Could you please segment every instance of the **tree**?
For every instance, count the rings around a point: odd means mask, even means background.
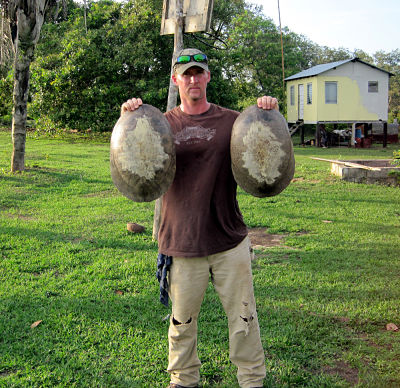
[[[68,16],[62,15],[57,8],[64,0],[52,0],[54,5],[51,11],[46,13],[46,21],[56,19],[58,23],[44,23],[40,40],[35,50],[36,61],[31,64],[31,89],[29,113],[39,128],[49,130],[68,129],[110,131],[118,117],[121,102],[132,96],[141,96],[148,102],[163,111],[166,109],[173,41],[172,36],[159,36],[163,0],[139,0],[124,2],[105,0],[87,2],[86,33],[83,4],[68,0]],[[210,33],[184,34],[185,47],[197,47],[209,55],[212,80],[206,92],[212,102],[234,109],[240,110],[255,102],[256,97],[264,93],[275,95],[283,102],[285,98],[282,82],[280,36],[278,27],[261,13],[259,8],[247,5],[245,0],[215,0]],[[352,58],[355,54],[370,63],[376,61],[360,50],[353,53],[344,48],[336,49],[318,46],[302,35],[298,35],[285,28],[283,32],[285,75],[287,77],[317,64]],[[391,98],[391,106],[396,106],[396,92]],[[391,77],[391,91],[396,85],[396,78]]]
[[[29,68],[33,59],[35,46],[39,39],[41,29],[44,19],[45,10],[49,0],[2,0],[2,7],[9,21],[13,46],[15,54],[14,65],[13,117],[12,124],[12,131],[13,149],[11,161],[11,172],[23,171],[25,168],[24,158],[25,152],[27,106],[29,87]]]
[[[281,53],[280,40],[279,32],[275,24],[270,20],[247,9],[243,14],[237,16],[234,20],[230,33],[228,45],[230,52],[229,65],[226,69],[232,80],[236,90],[240,94],[239,108],[242,109],[251,103],[256,95],[269,94],[277,96],[281,101],[284,94],[282,86]]]
[[[17,172],[25,170],[25,149],[26,135],[27,105],[29,92],[30,74],[30,66],[34,57],[35,48],[40,36],[41,29],[45,19],[45,11],[55,7],[56,11],[54,18],[58,17],[60,1],[66,7],[66,0],[1,0],[1,4],[3,12],[3,16],[7,17],[10,27],[12,43],[15,55],[14,62],[13,110],[12,127],[12,133],[13,149],[11,161],[11,172]]]
[[[165,112],[167,100],[173,41],[172,36],[159,36],[162,11],[162,0],[138,0],[125,3],[120,3],[108,0],[102,0],[95,3],[90,3],[87,18],[87,35],[85,31],[82,9],[69,3],[69,19],[56,24],[44,24],[42,32],[42,36],[36,50],[36,60],[32,67],[32,101],[30,105],[30,113],[42,130],[69,129],[104,131],[110,131],[118,118],[121,102],[132,96],[140,96],[147,102]],[[208,94],[213,102],[233,108],[237,107],[237,99],[224,72],[225,57],[228,55],[222,42],[227,38],[231,21],[235,14],[244,10],[244,0],[216,0],[212,21],[211,34],[198,33],[194,34],[185,34],[185,47],[196,46],[209,54],[213,81],[209,86]]]
[[[43,29],[42,39],[37,48],[37,60],[32,68],[32,95],[31,112],[41,129],[67,129],[111,131],[119,115],[121,103],[129,97],[140,96],[146,101],[162,110],[166,107],[173,42],[170,37],[163,37],[159,35],[161,19],[162,0],[139,0],[124,3],[102,0],[95,3],[89,3],[86,34],[82,9],[76,6],[70,11],[68,20],[55,24],[46,24]]]
[[[232,24],[236,16],[243,13],[246,8],[246,2],[243,0],[215,0],[213,9],[211,25],[209,33],[205,33],[185,34],[184,39],[185,43],[185,47],[195,47],[206,53],[210,59],[209,66],[212,76],[212,81],[207,88],[207,95],[210,101],[223,106],[233,109],[238,109],[238,96],[235,92],[232,86],[232,78],[226,71],[227,65],[231,54],[228,43]]]
[[[396,119],[400,120],[400,49],[396,49],[389,53],[386,53],[382,51],[379,51],[374,54],[375,65],[392,73],[394,75],[390,77],[389,90],[389,113],[392,119]]]
[[[281,111],[285,109],[284,103],[286,94],[283,82],[281,41],[279,28],[275,25],[271,19],[265,17],[258,8],[248,8],[234,18],[229,33],[228,46],[229,52],[225,61],[226,65],[224,72],[230,80],[238,99],[237,109],[241,110],[249,105],[254,104],[256,97],[265,94],[274,95],[282,102]],[[282,30],[283,38],[285,75],[288,76],[307,68],[312,61],[310,45],[303,37],[290,32],[286,27]],[[308,50],[303,49],[308,45]]]

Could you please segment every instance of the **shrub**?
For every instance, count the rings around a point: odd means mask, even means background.
[[[11,71],[8,76],[4,78],[0,78],[0,125],[9,126],[11,125],[12,117],[12,102],[13,84]]]

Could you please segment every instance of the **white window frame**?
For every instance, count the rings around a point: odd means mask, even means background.
[[[337,104],[338,98],[338,94],[337,81],[325,81],[325,103],[328,104]]]

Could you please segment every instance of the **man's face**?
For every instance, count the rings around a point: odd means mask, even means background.
[[[178,86],[181,99],[188,99],[192,101],[200,100],[206,97],[206,91],[207,85],[210,80],[210,73],[199,67],[194,66],[188,69],[182,74],[175,74],[172,76],[174,83]]]

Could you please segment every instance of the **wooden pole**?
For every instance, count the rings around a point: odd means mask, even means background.
[[[171,75],[170,80],[168,100],[167,107],[167,112],[175,107],[176,107],[177,103],[178,89],[172,81],[173,67],[178,54],[183,48],[183,26],[184,22],[183,13],[183,0],[176,0],[176,17],[174,39],[174,51],[171,66]]]
[[[301,125],[300,130],[300,144],[303,145],[304,145],[305,141],[304,143],[305,137],[305,132],[304,125]]]
[[[315,146],[317,147],[321,147],[321,124],[318,122],[316,126],[315,139]]]
[[[372,124],[373,123],[366,123],[365,127],[364,128],[364,138],[368,138],[371,132]]]
[[[383,147],[386,148],[387,146],[388,130],[388,123],[386,122],[384,122],[383,127]]]
[[[356,123],[353,123],[352,126],[351,141],[350,147],[355,147],[355,135]]]
[[[167,112],[177,106],[178,89],[172,80],[173,66],[175,62],[179,52],[183,49],[183,34],[184,28],[183,5],[183,0],[176,0],[176,15],[175,22],[174,45],[174,51],[172,59],[171,68],[171,72],[167,108]],[[153,231],[152,236],[153,240],[157,241],[161,221],[162,207],[162,198],[158,198],[155,203],[153,225]]]

